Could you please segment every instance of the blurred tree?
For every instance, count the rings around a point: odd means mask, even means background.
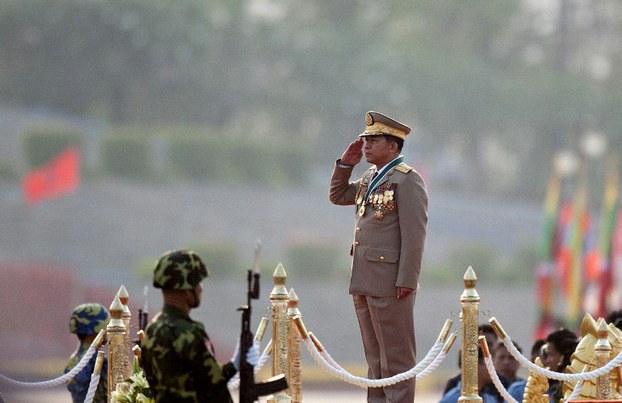
[[[552,156],[563,146],[577,147],[586,130],[606,132],[613,151],[622,147],[622,119],[618,111],[622,103],[621,40],[622,4],[615,0],[563,0],[540,2],[523,0],[473,1],[447,4],[433,0],[357,0],[345,3],[328,0],[223,0],[174,2],[170,0],[53,0],[43,3],[33,0],[6,0],[0,4],[0,100],[23,105],[44,105],[75,113],[104,116],[113,122],[194,122],[214,126],[230,137],[265,139],[277,137],[316,147],[314,162],[328,165],[363,128],[362,116],[366,110],[382,110],[413,126],[418,161],[427,165],[433,181],[446,155],[457,156],[456,170],[464,175],[450,182],[455,188],[525,197],[541,196]]]
[[[183,77],[197,61],[205,57],[207,37],[205,9],[201,0],[191,0],[180,3],[164,0],[100,1],[50,0],[44,4],[33,0],[8,0],[0,4],[0,65],[2,73],[0,84],[5,100],[25,105],[38,104],[80,114],[93,113],[103,115],[116,123],[138,118],[144,113],[142,105],[150,96],[159,96],[154,90],[172,82],[183,87]]]

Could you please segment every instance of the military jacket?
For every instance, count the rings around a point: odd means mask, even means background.
[[[142,357],[141,362],[147,380],[154,393],[156,402],[202,402],[225,403],[233,402],[227,387],[227,382],[237,371],[231,362],[221,367],[215,359],[213,347],[203,325],[199,322],[194,321],[180,309],[166,304],[162,310],[150,323],[145,330],[146,334],[142,344]]]
[[[332,203],[339,205],[355,205],[354,214],[355,223],[353,244],[351,248],[352,262],[349,293],[380,297],[396,296],[396,286],[417,289],[425,240],[428,217],[428,197],[424,182],[420,175],[411,167],[402,162],[390,170],[373,192],[365,199],[365,193],[373,175],[376,171],[376,167],[372,165],[357,181],[349,182],[353,168],[335,165],[329,189],[329,198]]]
[[[97,354],[93,354],[86,366],[67,383],[67,388],[71,394],[73,403],[84,403],[90,385],[91,377],[95,367],[95,362],[97,358]],[[108,390],[107,369],[108,361],[107,357],[104,357],[100,378],[95,394],[93,398],[93,403],[105,403],[108,401],[107,396]],[[67,373],[79,363],[90,347],[90,344],[81,342],[76,350],[72,355],[63,373]]]

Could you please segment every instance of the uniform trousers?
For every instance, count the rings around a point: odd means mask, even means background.
[[[416,346],[414,326],[414,315],[415,293],[401,300],[394,297],[374,297],[354,294],[353,298],[355,310],[359,324],[366,358],[368,366],[368,379],[375,379],[385,378],[408,371],[416,365]],[[387,387],[369,388],[367,399],[369,403],[409,403],[414,401],[415,391],[415,377]]]

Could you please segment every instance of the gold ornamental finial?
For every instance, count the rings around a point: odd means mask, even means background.
[[[582,321],[581,326],[580,333],[582,337],[588,335],[586,334],[590,334],[596,337],[597,331],[597,323],[595,319],[588,313],[586,313]]]
[[[127,304],[129,300],[129,295],[124,285],[121,285],[118,291],[118,295],[120,300],[123,305],[127,305]]]
[[[109,308],[109,312],[111,317],[110,323],[111,322],[118,320],[120,322],[115,322],[115,326],[123,326],[123,322],[121,320],[123,312],[123,305],[120,300],[117,294],[114,299]]]
[[[469,266],[463,278],[464,284],[464,290],[461,296],[461,302],[475,301],[479,302],[479,296],[475,288],[477,283],[477,278],[473,269],[471,266]]]
[[[548,379],[546,376],[534,371],[530,371],[530,372],[524,392],[523,397],[523,402],[536,403],[549,403],[549,398],[547,392],[549,386]],[[543,364],[539,356],[535,361],[536,365],[542,368],[544,368]]]
[[[273,276],[274,287],[270,295],[270,300],[287,300],[289,294],[285,286],[287,275],[282,263],[279,263],[274,271]]]
[[[288,314],[300,314],[300,312],[298,308],[299,299],[296,293],[293,288],[291,288],[288,295]]]

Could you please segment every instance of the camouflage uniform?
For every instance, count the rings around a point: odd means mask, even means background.
[[[70,319],[70,332],[79,335],[95,335],[105,328],[109,319],[109,315],[106,308],[99,304],[89,303],[80,305],[75,308]],[[94,354],[85,367],[68,382],[67,387],[71,394],[73,403],[83,403],[86,397],[95,365],[97,354]],[[108,360],[105,356],[97,389],[93,399],[93,403],[106,403],[108,386],[107,373]],[[63,373],[68,372],[77,365],[88,350],[90,346],[89,342],[81,340],[76,350],[72,355]]]
[[[191,320],[186,314],[176,307],[165,305],[162,310],[147,327],[146,336],[142,344],[142,365],[148,381],[156,397],[156,402],[232,402],[227,386],[227,381],[237,372],[232,363],[225,364],[222,369],[215,359],[212,345],[201,323]]]
[[[154,394],[156,402],[233,402],[226,383],[237,371],[231,362],[221,367],[215,359],[213,347],[203,325],[193,320],[182,310],[170,305],[164,305],[163,310],[147,325],[145,338],[142,343],[142,355],[141,362],[145,375]],[[165,254],[157,261],[154,273],[154,287],[166,289],[194,289],[208,274],[206,268],[198,256],[191,251],[173,251]]]

